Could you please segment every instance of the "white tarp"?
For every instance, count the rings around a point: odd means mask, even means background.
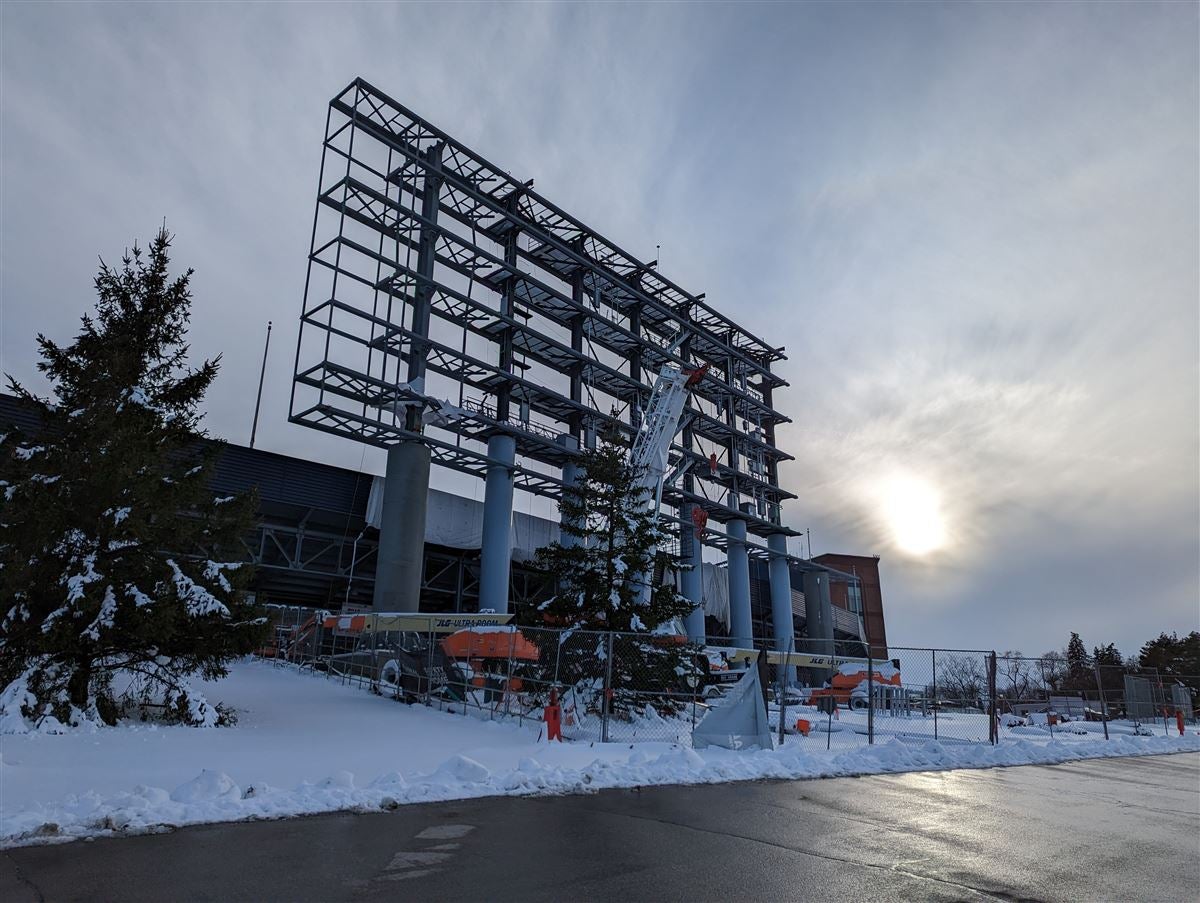
[[[429,489],[428,496],[425,535],[426,542],[454,548],[475,549],[482,547],[483,502],[434,489]],[[546,519],[514,511],[511,526],[512,553],[515,560],[523,561],[532,558],[537,549],[550,544],[559,538],[559,525]],[[368,524],[379,530],[382,517],[382,503],[385,479],[379,476],[374,476],[367,504],[366,520]]]
[[[693,731],[693,747],[699,749],[715,746],[732,749],[742,749],[756,746],[760,749],[772,750],[773,743],[757,667],[751,664],[744,675],[726,695],[722,703],[708,712]]]
[[[715,618],[729,629],[730,625],[730,609],[728,589],[728,570],[727,565],[704,562],[702,566],[702,608],[705,616]],[[683,587],[682,574],[677,574],[674,581],[677,589],[682,593]]]
[[[730,624],[730,610],[728,590],[728,567],[724,564],[716,564],[705,562],[702,566],[702,606],[705,616],[716,618],[728,628]],[[677,590],[683,591],[682,574],[676,574],[674,584]],[[669,582],[664,576],[665,582]]]
[[[722,623],[728,628],[731,624],[728,585],[728,567],[724,564],[715,564],[705,562],[702,569],[702,579],[704,606],[705,615],[713,617]]]

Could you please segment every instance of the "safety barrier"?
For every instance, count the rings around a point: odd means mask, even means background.
[[[1200,677],[1118,668],[1092,661],[1067,663],[1061,656],[1030,657],[984,650],[891,646],[883,657],[854,644],[824,644],[802,640],[786,652],[692,645],[681,636],[511,626],[490,615],[338,615],[314,609],[268,606],[274,627],[260,655],[276,662],[412,704],[422,704],[465,717],[532,722],[568,741],[691,743],[693,727],[724,699],[724,690],[752,667],[759,668],[769,722],[778,741],[813,750],[841,750],[896,740],[907,743],[994,744],[1009,739],[1106,739],[1114,736],[1177,732],[1196,723]]]

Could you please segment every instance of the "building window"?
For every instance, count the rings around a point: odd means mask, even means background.
[[[847,588],[848,606],[849,611],[858,614],[862,614],[862,609],[861,586],[856,582],[849,583]]]

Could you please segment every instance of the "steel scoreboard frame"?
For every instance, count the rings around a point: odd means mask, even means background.
[[[489,161],[359,77],[329,103],[289,413],[290,421],[378,447],[416,439],[431,448],[432,463],[483,478],[489,463],[486,440],[499,432],[516,440],[515,488],[556,499],[563,486],[560,469],[609,422],[631,436],[663,364],[708,368],[693,392],[671,451],[672,467],[685,466],[683,477],[663,489],[664,510],[687,529],[686,505],[700,506],[716,524],[741,518],[752,535],[796,534],[781,523],[781,504],[796,496],[779,486],[779,463],[793,457],[776,446],[776,427],[790,420],[774,408],[773,393],[788,384],[771,369],[784,354],[659,273],[656,262],[639,260]],[[701,542],[726,549],[725,532],[706,527]],[[750,554],[764,556],[767,549],[748,541]]]

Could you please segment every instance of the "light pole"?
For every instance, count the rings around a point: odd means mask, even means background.
[[[261,402],[261,398],[265,376],[265,370],[272,326],[272,322],[268,320],[265,345],[260,374],[260,382],[259,382],[249,447],[253,450],[254,446]]]

